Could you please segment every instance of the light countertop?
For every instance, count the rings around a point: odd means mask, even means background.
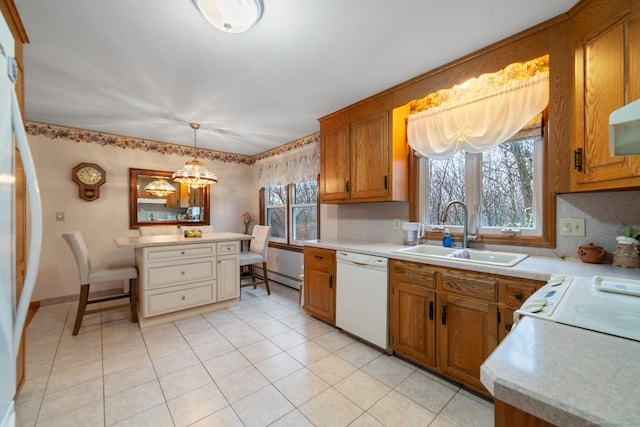
[[[118,247],[131,247],[138,248],[143,247],[162,246],[221,242],[227,241],[250,240],[253,236],[245,234],[228,232],[221,232],[217,233],[205,233],[200,237],[185,237],[181,234],[177,235],[135,236],[123,237],[118,237],[114,239],[115,243]]]
[[[494,397],[559,426],[590,425],[631,425],[640,424],[640,343],[635,341],[544,320],[524,317],[483,364],[481,370],[481,381]]]

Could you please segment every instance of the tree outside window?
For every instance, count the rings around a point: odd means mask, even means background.
[[[272,186],[265,189],[265,213],[266,223],[272,227],[271,240],[289,244],[300,244],[304,241],[317,239],[318,233],[318,226],[317,215],[318,211],[317,200],[317,181],[306,181],[287,185]]]

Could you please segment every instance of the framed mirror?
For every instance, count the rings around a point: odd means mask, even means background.
[[[209,187],[199,188],[190,188],[186,185],[172,181],[173,172],[130,168],[130,177],[129,181],[130,189],[130,228],[135,229],[142,225],[146,226],[153,225],[210,225],[209,200]]]

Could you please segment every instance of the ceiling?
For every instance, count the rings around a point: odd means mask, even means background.
[[[318,118],[567,11],[578,0],[374,0],[265,0],[262,20],[245,33],[230,34],[211,28],[190,0],[120,0],[98,1],[76,0],[15,0],[30,41],[25,47],[26,120],[191,146],[194,138],[189,122],[202,123],[196,139],[198,147],[251,156],[319,131]]]

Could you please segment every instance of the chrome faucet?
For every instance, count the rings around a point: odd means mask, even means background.
[[[468,244],[469,240],[473,241],[477,240],[477,236],[468,236],[468,211],[467,207],[462,201],[455,200],[448,203],[445,208],[441,218],[442,222],[446,221],[448,211],[451,206],[455,204],[461,205],[464,211],[463,230],[463,240],[462,242],[463,248],[469,248]]]

